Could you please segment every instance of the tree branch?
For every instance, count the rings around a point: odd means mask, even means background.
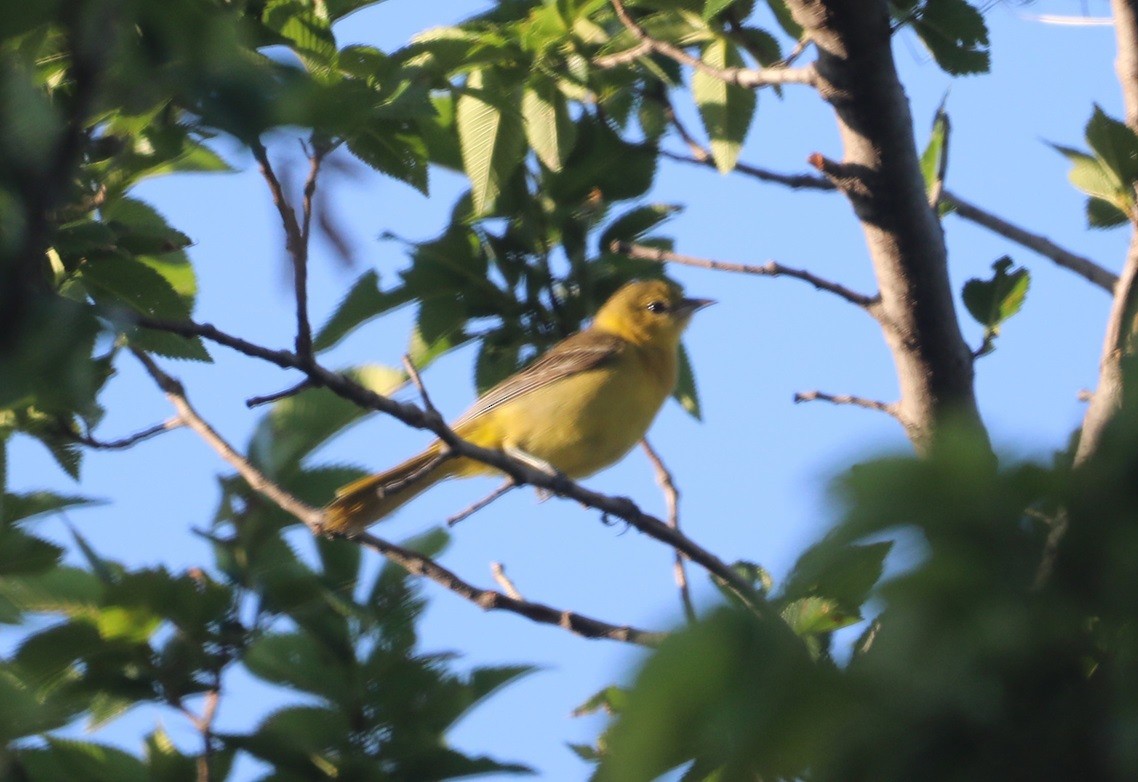
[[[506,481],[489,494],[466,507],[465,509],[450,517],[446,521],[447,526],[451,527],[464,520],[475,513],[484,508],[514,489],[519,485],[511,479],[507,479]]]
[[[725,82],[749,89],[773,85],[799,84],[815,86],[816,75],[812,67],[797,68],[779,67],[753,69],[736,67],[724,68],[713,67],[676,46],[650,37],[646,30],[629,15],[621,0],[610,0],[618,19],[639,43],[637,50],[642,46]],[[626,53],[618,55],[608,55],[610,60]]]
[[[109,441],[104,441],[66,426],[61,428],[61,434],[85,446],[100,450],[118,450],[125,449],[159,434],[178,428],[183,425],[179,419],[173,418],[122,438]]]
[[[1061,247],[1045,237],[1015,225],[989,211],[969,202],[954,192],[945,190],[941,195],[941,202],[951,204],[959,217],[974,223],[1041,255],[1109,292],[1117,282],[1117,276],[1092,260]],[[795,189],[831,191],[838,189],[828,178],[811,174],[786,174],[739,162],[734,171],[760,181],[783,185]],[[688,156],[661,149],[661,156],[674,161],[703,167],[714,170],[715,165],[709,151],[700,145],[684,129],[676,126],[692,153]]]
[[[646,646],[657,646],[667,635],[663,633],[646,631],[631,627],[614,625],[573,612],[554,608],[544,604],[522,600],[499,592],[475,587],[429,558],[398,546],[367,533],[363,533],[351,538],[361,545],[378,553],[395,562],[412,574],[426,577],[486,610],[503,610],[520,615],[538,623],[554,625],[586,638],[603,638]]]
[[[719,558],[657,518],[645,513],[629,498],[605,495],[588,489],[560,474],[552,475],[496,450],[482,448],[462,439],[450,429],[437,413],[387,398],[359,385],[345,375],[327,370],[315,362],[303,362],[293,353],[259,346],[221,331],[209,324],[138,317],[135,321],[138,325],[181,335],[202,337],[279,366],[304,371],[313,382],[364,408],[385,413],[412,427],[431,431],[458,456],[468,457],[494,467],[517,482],[539,487],[625,521],[639,531],[658,541],[681,551],[693,561],[720,578],[759,615],[773,617],[764,600],[756,594],[747,581]]]
[[[251,409],[255,407],[279,401],[296,395],[314,387],[312,383],[306,377],[306,379],[284,390],[270,394],[259,396],[250,397],[245,402],[246,407]]]
[[[514,598],[498,592],[474,587],[430,558],[367,533],[345,537],[384,556],[413,574],[425,577],[486,610],[507,610],[540,623],[553,624],[585,637],[604,638],[643,645],[656,645],[665,635],[626,626],[618,626],[572,612]],[[299,500],[272,482],[239,453],[199,415],[189,401],[182,384],[159,368],[150,356],[132,348],[133,353],[175,408],[181,421],[196,433],[228,463],[232,466],[251,488],[303,523],[316,534],[322,531],[323,512]]]
[[[506,574],[504,566],[498,562],[492,562],[490,566],[492,574],[495,580],[502,588],[505,593],[512,598],[519,600],[524,599],[513,583]]]
[[[802,392],[795,392],[793,400],[796,404],[813,401],[825,401],[837,405],[850,405],[885,413],[896,419],[904,425],[904,421],[900,416],[899,406],[895,403],[887,403],[850,395],[834,395],[816,390]]]
[[[826,191],[832,191],[836,189],[830,181],[823,177],[807,173],[795,174],[787,174],[773,171],[738,161],[733,170],[761,181],[776,183],[795,189],[806,189]],[[715,164],[709,152],[704,147],[697,147],[690,156],[664,150],[660,152],[661,156],[674,161],[697,165],[715,170]]]
[[[657,248],[625,242],[614,242],[610,248],[614,253],[623,254],[635,259],[650,260],[662,263],[674,263],[706,269],[773,277],[784,276],[808,282],[816,288],[833,294],[854,305],[872,312],[878,302],[878,298],[855,292],[839,284],[821,278],[808,271],[787,267],[772,260],[762,265],[751,265],[720,261],[680,254]]]
[[[943,201],[953,206],[960,217],[986,228],[1051,260],[1060,266],[1081,276],[1109,293],[1114,290],[1118,277],[1088,258],[1078,255],[1059,246],[1045,237],[1025,230],[965,200],[953,192],[945,191],[942,196]]]
[[[657,483],[663,492],[667,508],[667,522],[670,527],[679,531],[679,491],[670,472],[658,454],[646,438],[641,440],[641,445],[654,470]],[[682,606],[688,622],[695,622],[698,618],[691,596],[683,556],[679,551],[674,551],[673,574],[680,596]]]
[[[1078,468],[1088,463],[1100,450],[1109,426],[1122,409],[1127,382],[1127,363],[1133,363],[1135,327],[1138,323],[1138,225],[1134,225],[1136,215],[1131,215],[1131,239],[1121,274],[1113,288],[1113,300],[1105,332],[1101,356],[1098,384],[1091,397],[1085,414],[1074,459],[1074,466]],[[1116,69],[1123,95],[1127,125],[1133,130],[1138,130],[1138,8],[1132,0],[1111,0],[1117,44]],[[1041,589],[1050,578],[1058,559],[1059,549],[1072,519],[1066,508],[1061,508],[1046,539],[1041,560],[1036,572],[1034,588]]]
[[[898,410],[917,453],[927,454],[938,440],[943,423],[950,420],[970,427],[986,448],[987,434],[975,399],[973,358],[960,330],[947,268],[947,256],[941,223],[929,202],[918,158],[909,106],[893,60],[889,12],[886,0],[855,4],[832,0],[787,0],[792,15],[815,45],[817,89],[835,112],[844,154],[833,173],[841,176],[842,188],[861,224],[881,295],[876,314],[895,365],[900,391]]]
[[[303,223],[299,222],[268,157],[267,150],[259,139],[251,143],[252,152],[268,185],[285,233],[287,250],[293,269],[297,329],[295,341],[296,354],[309,362],[312,358],[312,333],[307,311],[307,276],[308,244],[312,205],[317,178],[324,153],[318,150],[310,154],[310,171],[304,187],[302,219]]]
[[[1075,458],[1076,466],[1083,464],[1099,449],[1105,429],[1122,407],[1124,387],[1124,363],[1134,352],[1133,336],[1138,319],[1138,227],[1132,226],[1131,240],[1121,275],[1114,289],[1114,298],[1108,320],[1101,354],[1099,382],[1086,412]],[[1112,0],[1111,5],[1115,20],[1117,47],[1116,68],[1122,90],[1128,126],[1133,130],[1138,129],[1138,9],[1132,0]]]
[[[240,454],[196,412],[190,403],[180,382],[162,370],[149,355],[142,351],[132,348],[132,353],[163,392],[176,410],[179,421],[194,431],[227,462],[234,467],[252,489],[266,497],[314,531],[318,531],[323,515],[321,511],[306,504],[284,491],[265,476]]]

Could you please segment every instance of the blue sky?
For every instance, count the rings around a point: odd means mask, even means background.
[[[649,434],[683,490],[682,521],[689,535],[723,558],[758,561],[779,578],[840,513],[828,495],[829,479],[857,460],[909,447],[896,423],[882,414],[821,403],[793,405],[794,391],[817,389],[891,401],[897,392],[892,365],[876,324],[860,310],[797,281],[673,268],[690,293],[720,301],[697,316],[687,335],[704,409],[702,424],[669,402]],[[1066,183],[1066,162],[1046,141],[1080,147],[1093,103],[1120,117],[1112,28],[1057,26],[1035,20],[1033,14],[1106,15],[1109,6],[1099,1],[996,5],[986,13],[992,36],[993,73],[951,82],[908,32],[897,37],[895,52],[922,145],[945,90],[953,125],[947,186],[963,197],[1117,271],[1129,236],[1085,229],[1082,196]],[[1005,458],[1041,458],[1063,445],[1084,411],[1077,392],[1094,386],[1109,297],[1080,278],[953,215],[944,219],[953,285],[989,273],[991,262],[1006,253],[1033,273],[1026,304],[976,370],[981,411]],[[589,771],[565,747],[565,741],[591,742],[602,723],[598,718],[572,719],[569,712],[597,689],[628,678],[642,653],[623,644],[583,640],[509,614],[488,614],[427,583],[430,606],[422,631],[423,649],[461,651],[458,667],[517,662],[542,668],[480,706],[451,736],[459,748],[532,764],[549,780],[582,779]],[[566,501],[536,502],[532,492],[518,491],[459,525],[442,562],[469,580],[492,586],[489,563],[500,560],[525,597],[615,622],[662,630],[681,620],[667,548]],[[69,522],[109,556],[134,564],[182,569],[210,561],[210,551],[189,530],[206,526],[217,501],[216,480],[228,467],[191,433],[179,430],[122,453],[90,454],[77,488],[34,443],[19,440],[11,450],[9,484],[16,490],[43,488],[107,498],[109,505],[40,522],[43,533],[66,540]],[[220,148],[241,174],[185,176],[147,183],[137,191],[196,241],[191,250],[200,278],[197,318],[265,345],[290,345],[293,314],[285,279],[280,227],[264,185],[244,151],[223,143]],[[875,289],[861,232],[845,202],[833,194],[801,193],[673,163],[662,168],[648,200],[687,206],[666,227],[680,252],[725,260],[798,266],[870,294]],[[358,166],[356,176],[325,180],[323,192],[349,228],[360,265],[349,272],[334,262],[328,247],[314,247],[311,307],[314,322],[322,322],[358,274],[373,267],[389,285],[406,260],[402,244],[378,239],[386,230],[416,241],[439,233],[464,182],[455,175],[432,171],[432,198]],[[806,88],[787,87],[783,99],[764,91],[742,161],[783,171],[802,172],[811,152],[841,158],[834,121],[827,108]],[[167,363],[206,418],[235,443],[245,445],[259,414],[245,410],[244,398],[285,388],[294,377],[215,347],[213,365]],[[394,47],[420,29],[455,21],[480,4],[392,0],[351,17],[337,30],[339,41]],[[375,415],[319,453],[315,461],[385,468],[418,450],[429,438]],[[100,432],[109,439],[169,417],[168,403],[131,362],[124,361],[105,398],[109,413]],[[397,541],[437,524],[497,485],[487,479],[445,483],[375,530]],[[398,365],[414,314],[407,308],[357,331],[326,363],[337,366],[367,361]],[[438,408],[458,415],[473,399],[472,351],[461,349],[437,362],[423,376]],[[586,483],[593,489],[627,495],[662,515],[664,503],[644,456],[637,452]],[[242,678],[228,683],[218,720],[221,729],[246,730],[282,696]],[[102,737],[134,749],[156,716],[143,710],[118,722]],[[275,158],[296,157],[298,142],[282,133],[269,147]],[[702,573],[690,570],[698,602],[708,607],[716,598]],[[193,739],[189,727],[172,715],[163,720],[178,741]],[[977,346],[982,332],[960,308],[965,334]],[[683,95],[676,97],[691,129],[700,127]]]

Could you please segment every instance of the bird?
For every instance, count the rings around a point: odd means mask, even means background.
[[[585,478],[620,460],[641,440],[678,380],[680,338],[695,312],[715,302],[708,299],[686,298],[678,284],[660,278],[626,282],[600,307],[589,326],[560,341],[532,363],[489,389],[451,427],[459,437],[483,448],[501,450],[549,473],[559,473],[574,480]],[[333,500],[324,508],[324,531],[331,534],[357,534],[443,479],[496,473],[497,469],[468,457],[448,458],[445,444],[438,439],[419,454],[389,470],[358,479],[338,489]]]

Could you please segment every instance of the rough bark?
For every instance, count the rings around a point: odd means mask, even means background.
[[[861,222],[880,291],[879,319],[896,367],[900,389],[899,416],[919,454],[929,452],[946,421],[962,422],[988,442],[973,392],[973,357],[960,331],[947,269],[947,256],[940,222],[929,204],[920,168],[907,98],[898,77],[892,53],[890,21],[885,1],[851,3],[840,0],[789,0],[792,11],[817,48],[818,89],[834,109],[843,147],[842,162],[822,168],[849,198]]]
[[[1113,302],[1107,324],[1101,356],[1099,381],[1084,418],[1082,431],[1075,459],[1077,465],[1086,462],[1099,448],[1107,425],[1120,410],[1123,402],[1125,359],[1133,353],[1132,336],[1138,323],[1138,230],[1132,236],[1122,273],[1114,290]],[[1111,0],[1115,23],[1117,49],[1116,70],[1122,91],[1127,125],[1138,132],[1138,0]],[[1132,222],[1138,216],[1131,215]]]

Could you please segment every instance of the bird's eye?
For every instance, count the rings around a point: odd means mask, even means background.
[[[668,308],[667,303],[657,300],[648,304],[647,308],[650,312],[657,313],[667,312]]]

